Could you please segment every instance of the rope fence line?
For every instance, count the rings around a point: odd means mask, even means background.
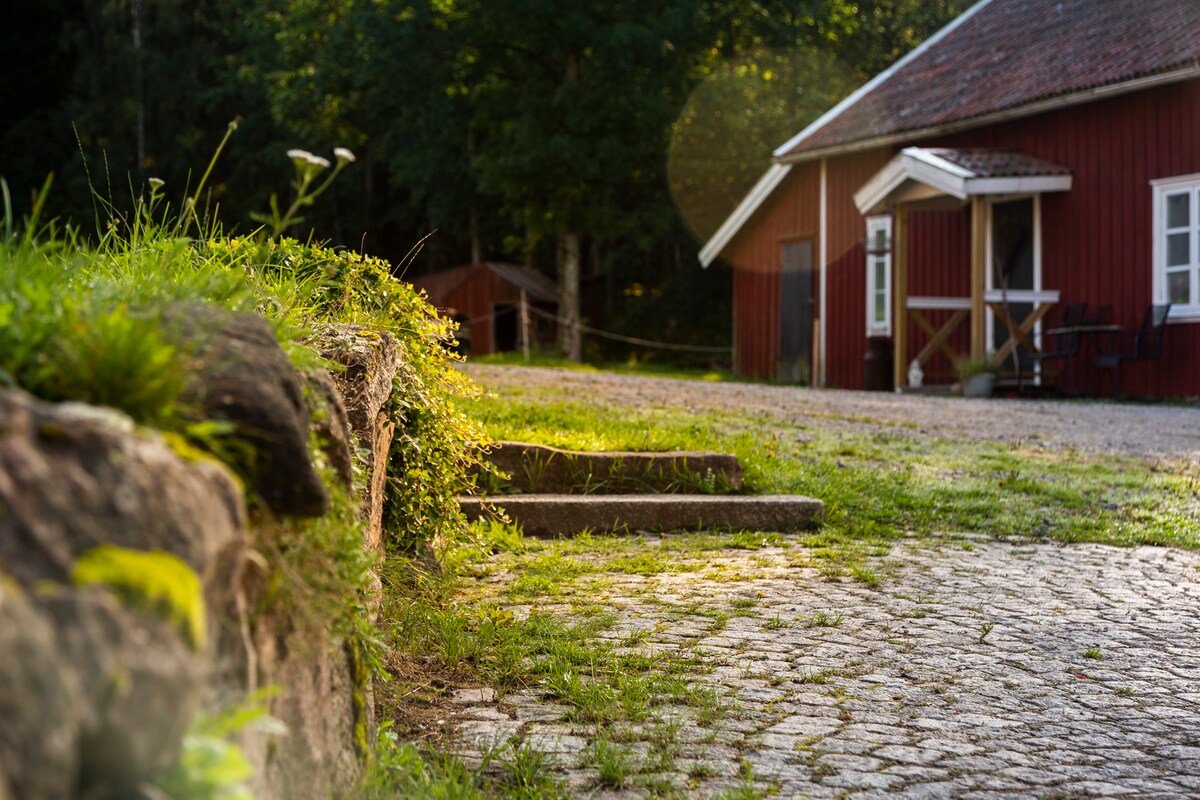
[[[477,317],[471,318],[464,321],[459,324],[465,324],[472,325],[489,321],[495,318],[500,317],[517,310],[517,306],[506,306],[497,311]]]
[[[529,310],[545,318],[554,320],[561,324],[572,324],[581,331],[600,337],[635,345],[660,349],[676,350],[688,352],[711,353],[729,353],[733,352],[733,347],[720,347],[689,345],[660,342],[622,335],[600,330],[578,322],[572,323],[560,316],[529,305]]]
[[[580,323],[574,323],[579,330],[596,336],[639,346],[688,352],[725,354],[733,351],[733,347],[705,346],[678,344],[655,341],[608,332]],[[519,306],[513,305],[501,308],[491,313],[465,320],[464,325],[473,325],[490,321],[494,319],[519,310]],[[561,324],[570,324],[565,318],[530,305],[526,308],[533,313]]]

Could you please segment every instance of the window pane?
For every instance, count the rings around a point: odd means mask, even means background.
[[[1176,228],[1188,226],[1190,221],[1190,193],[1183,193],[1168,196],[1166,201],[1167,205],[1167,228]]]
[[[1179,272],[1168,273],[1167,277],[1170,302],[1176,305],[1187,305],[1191,303],[1190,280],[1191,275],[1189,271],[1177,271]]]
[[[886,261],[881,259],[875,261],[875,269],[874,288],[878,291],[882,291],[886,288],[887,280]]]
[[[879,325],[883,325],[886,321],[886,299],[884,293],[878,291],[875,295],[875,300],[874,321]]]
[[[1187,265],[1191,263],[1190,232],[1167,235],[1167,259],[1166,263],[1167,267]]]

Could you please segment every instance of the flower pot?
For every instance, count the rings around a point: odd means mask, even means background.
[[[963,397],[991,397],[996,378],[995,374],[987,372],[982,373],[978,373],[967,378],[962,383]]]

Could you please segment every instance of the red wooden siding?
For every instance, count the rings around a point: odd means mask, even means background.
[[[1152,302],[1152,180],[1200,172],[1200,80],[1160,87],[919,144],[929,146],[1014,148],[1072,169],[1073,186],[1070,192],[1045,194],[1042,198],[1043,288],[1060,290],[1063,302],[1088,302],[1090,309],[1112,304],[1116,323],[1135,330],[1147,305]],[[1180,323],[1169,325],[1163,357],[1156,362],[1128,364],[1122,375],[1126,391],[1132,394],[1162,396],[1200,396],[1200,323]]]
[[[735,371],[741,375],[762,379],[775,378],[779,344],[780,272],[735,268],[733,275]]]
[[[1200,172],[1200,80],[1145,90],[975,130],[827,160],[827,255],[826,384],[834,387],[861,388],[863,354],[866,348],[864,235],[865,222],[853,203],[853,196],[903,145],[1012,148],[1069,167],[1074,177],[1072,191],[1041,196],[1043,288],[1060,290],[1063,302],[1087,302],[1091,308],[1112,304],[1116,322],[1133,330],[1152,297],[1152,180]],[[734,265],[734,331],[738,373],[772,378],[778,342],[778,295],[779,243],[787,238],[814,235],[819,246],[820,164],[798,165],[722,255]],[[965,211],[911,213],[910,295],[968,296],[969,214]],[[1200,396],[1200,323],[1179,323],[1169,326],[1163,358],[1155,362],[1129,365],[1123,374],[1127,393],[1159,396]],[[912,329],[910,359],[926,338]],[[942,359],[929,365],[936,372],[947,372],[950,366]],[[965,338],[954,343],[965,350]],[[934,324],[945,317],[932,314]]]
[[[849,389],[861,389],[863,355],[867,349],[867,256],[863,246],[868,227],[854,204],[854,193],[888,162],[892,154],[886,150],[873,150],[844,157],[828,162],[826,173],[827,210],[826,219],[829,229],[828,265],[826,271],[828,283],[825,314],[825,385]]]
[[[910,211],[909,272],[909,296],[970,297],[970,212],[968,207],[957,211]],[[952,383],[956,378],[954,364],[939,351],[923,367],[927,384]],[[964,320],[948,343],[951,350],[958,353],[969,353],[969,326]],[[910,321],[908,331],[911,360],[928,341],[928,334]],[[938,329],[952,315],[950,311],[921,311],[927,320]]]
[[[820,165],[808,165],[795,169],[743,229],[723,254],[725,260],[733,266],[735,371],[739,374],[760,379],[775,379],[779,346],[781,246],[784,241],[812,237],[815,250],[819,250],[819,205]]]

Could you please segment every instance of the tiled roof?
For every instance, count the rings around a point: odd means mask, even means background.
[[[775,153],[782,159],[914,131],[922,131],[1013,111],[1045,101],[1190,67],[1200,70],[1200,0],[985,0],[965,13],[963,20],[866,87],[866,91],[803,132]]]
[[[1022,177],[1071,174],[1065,167],[1030,156],[1015,150],[976,148],[959,149],[929,148],[926,152],[940,159],[963,169],[980,178]]]

